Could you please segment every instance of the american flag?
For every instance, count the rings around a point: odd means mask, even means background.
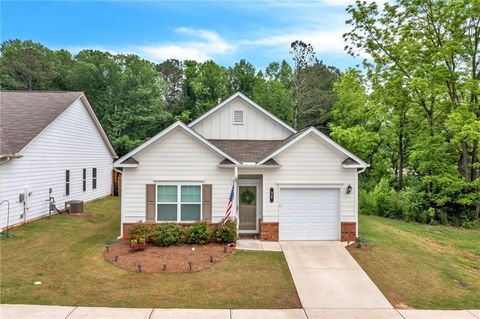
[[[229,220],[232,210],[233,207],[234,191],[235,182],[233,182],[232,188],[230,194],[227,206],[225,215],[223,220],[223,224],[224,223]]]

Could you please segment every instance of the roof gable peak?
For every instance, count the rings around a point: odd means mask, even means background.
[[[217,105],[195,120],[189,123],[188,127],[192,128],[196,125],[209,117],[214,113],[226,106],[232,101],[237,98],[239,98],[246,102],[249,105],[272,120],[272,121],[288,130],[293,134],[297,131],[291,127],[287,124],[272,114],[256,103],[244,94],[240,92],[236,92],[228,98]]]

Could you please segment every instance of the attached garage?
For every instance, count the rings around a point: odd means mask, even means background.
[[[279,240],[339,240],[340,236],[340,230],[339,189],[301,188],[281,188],[280,193]]]

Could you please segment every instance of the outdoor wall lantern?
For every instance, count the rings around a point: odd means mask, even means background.
[[[350,194],[352,190],[352,186],[350,185],[348,185],[346,189],[346,194]]]
[[[270,198],[270,203],[273,203],[274,199],[274,190],[272,186],[270,189],[270,196],[269,200]]]

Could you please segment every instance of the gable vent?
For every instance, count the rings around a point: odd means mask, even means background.
[[[235,110],[237,111],[233,111],[233,124],[241,125],[244,124],[244,112],[240,110]]]

